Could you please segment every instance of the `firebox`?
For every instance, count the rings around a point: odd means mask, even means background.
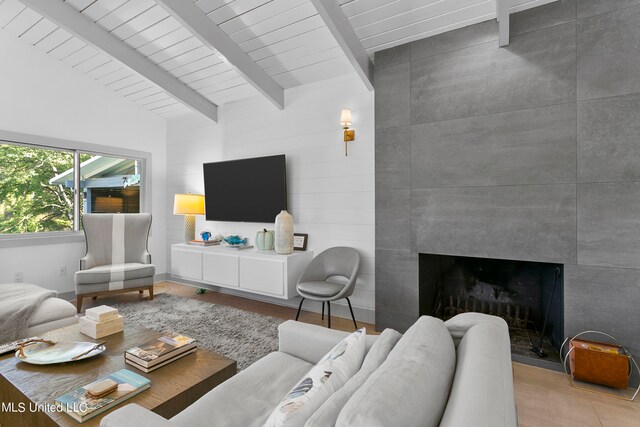
[[[563,264],[511,260],[479,258],[433,254],[419,254],[419,304],[420,314],[433,316],[446,320],[463,312],[477,312],[495,315],[504,319],[509,324],[513,359],[546,366],[557,361],[557,352],[564,338]],[[532,348],[542,349],[548,356],[545,361],[534,362],[541,357],[535,354]]]

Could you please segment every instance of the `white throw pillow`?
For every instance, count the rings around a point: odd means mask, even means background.
[[[366,343],[366,328],[361,328],[348,336],[339,343],[329,352],[298,382],[275,408],[266,422],[264,427],[302,427],[311,416],[330,396],[347,382],[360,368],[364,358]]]
[[[373,372],[386,360],[387,356],[402,336],[400,333],[392,329],[385,329],[372,346],[366,355],[359,371],[345,383],[345,385],[327,399],[317,411],[306,422],[305,427],[321,427],[334,426],[342,409],[355,392],[362,386]]]

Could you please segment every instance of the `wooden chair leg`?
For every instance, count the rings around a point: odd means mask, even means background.
[[[77,313],[79,313],[81,312],[81,308],[83,300],[83,298],[81,295],[77,295],[76,299],[76,303]]]
[[[149,295],[149,299],[152,300],[154,299],[154,295],[153,286],[152,284],[148,289]],[[142,294],[142,291],[141,292]]]
[[[302,305],[305,299],[306,298],[302,298],[300,302],[296,317],[295,321],[296,320],[297,321],[299,317]]]

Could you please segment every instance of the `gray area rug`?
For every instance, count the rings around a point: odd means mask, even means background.
[[[129,303],[111,304],[125,317],[125,324],[136,324],[160,332],[173,332],[182,334],[196,339],[200,346],[237,361],[238,371],[242,370],[269,353],[277,350],[278,346],[277,326],[285,320],[229,307],[168,294],[159,294],[152,301],[144,300]]]

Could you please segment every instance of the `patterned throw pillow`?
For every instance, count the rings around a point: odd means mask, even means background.
[[[264,427],[302,427],[311,416],[330,396],[347,382],[360,368],[365,355],[366,337],[366,329],[362,328],[349,335],[339,343],[316,364],[291,390],[276,407],[266,422]]]

